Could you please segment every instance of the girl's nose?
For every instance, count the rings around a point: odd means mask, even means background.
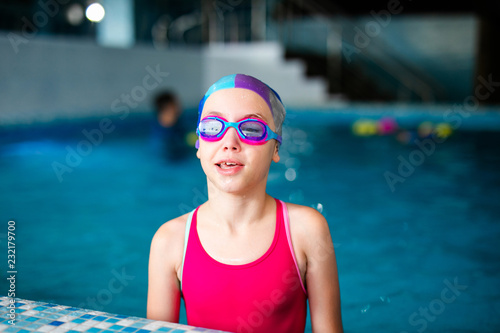
[[[241,142],[238,133],[236,129],[232,127],[230,127],[226,132],[222,140],[223,140],[223,150],[239,151],[241,148]]]

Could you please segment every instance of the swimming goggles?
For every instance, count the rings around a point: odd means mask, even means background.
[[[202,119],[199,124],[197,131],[197,133],[203,140],[211,142],[221,140],[222,138],[230,127],[235,128],[242,142],[253,145],[261,145],[268,141],[268,140],[275,139],[281,144],[282,138],[270,129],[268,125],[262,120],[254,118],[246,118],[236,122],[229,122],[223,118],[216,116],[209,116]]]

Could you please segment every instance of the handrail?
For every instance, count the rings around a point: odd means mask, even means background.
[[[372,64],[395,80],[399,85],[424,101],[435,101],[438,96],[446,95],[445,89],[438,83],[424,73],[415,74],[419,71],[407,63],[395,58],[387,50],[391,48],[377,37],[370,39],[370,47],[357,48],[357,64],[369,72]],[[216,41],[220,34],[221,24],[225,25],[224,19],[219,17],[221,12],[205,13],[197,11],[179,17],[172,21],[166,30],[169,34],[172,42],[184,42],[184,33],[188,30],[201,25],[208,25],[208,42]],[[332,70],[336,64],[330,63],[338,60],[330,46],[333,40],[341,41],[345,46],[356,47],[342,39],[342,34],[333,27],[334,18],[324,15],[328,11],[317,1],[288,0],[290,3],[308,13],[312,13],[311,17],[327,27],[328,33],[325,43],[327,51],[328,71]],[[356,27],[355,21],[348,16],[344,11],[334,4],[330,4],[340,16],[341,29],[353,32]],[[252,40],[262,38],[261,33],[254,32],[249,34]],[[267,5],[265,0],[252,0],[253,4],[263,6]],[[246,29],[255,30],[256,18],[252,18],[253,23]],[[230,30],[243,28],[238,26],[238,22],[233,23],[227,21],[234,26]],[[280,39],[281,44],[286,44],[286,33]],[[388,84],[387,78],[378,75],[378,79]],[[252,14],[260,12],[254,8]],[[262,12],[258,18],[262,20]],[[206,10],[208,5],[204,1]],[[349,70],[348,65],[345,69]]]
[[[381,46],[382,42],[376,38],[372,38],[370,47],[359,49],[359,52],[402,85],[411,92],[420,97],[424,101],[432,101],[436,99],[436,92],[443,94],[444,90],[437,82],[433,82],[432,87],[428,82],[433,79],[427,77],[427,82],[421,79],[421,77],[414,74],[409,68],[410,66],[399,61],[393,58],[390,53],[386,51],[389,47],[386,45]],[[326,10],[318,3],[314,1],[289,0],[290,2],[307,11],[315,13],[326,13]],[[332,4],[339,14],[343,14],[341,23],[343,29],[349,29],[353,30],[356,26],[353,20],[342,10],[339,7]],[[337,34],[341,41],[341,35],[334,31],[332,33],[331,19],[323,14],[316,14],[311,17],[323,23],[330,29],[329,33]],[[380,57],[374,57],[373,52],[378,52],[384,55],[384,59],[388,60],[387,62],[379,61]],[[330,59],[330,54],[325,55]]]

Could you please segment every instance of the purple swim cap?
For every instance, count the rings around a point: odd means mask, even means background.
[[[274,111],[269,95],[273,94],[282,105],[281,99],[277,92],[261,81],[251,76],[243,74],[232,74],[221,78],[212,85],[207,91],[199,103],[197,128],[198,127],[204,105],[209,96],[215,92],[223,89],[236,88],[240,88],[250,90],[258,94],[267,104],[273,116],[274,116]],[[197,149],[200,143],[197,140],[196,147]]]

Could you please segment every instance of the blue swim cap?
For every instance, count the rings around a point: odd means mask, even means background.
[[[276,106],[274,101],[278,100],[284,110],[284,107],[279,94],[266,84],[259,80],[251,76],[243,74],[232,74],[221,78],[212,85],[207,91],[199,103],[197,128],[199,124],[204,105],[209,96],[215,92],[223,89],[236,88],[240,88],[250,90],[258,94],[268,105],[274,119],[275,115],[275,110]],[[197,149],[200,143],[197,140],[196,147]]]

